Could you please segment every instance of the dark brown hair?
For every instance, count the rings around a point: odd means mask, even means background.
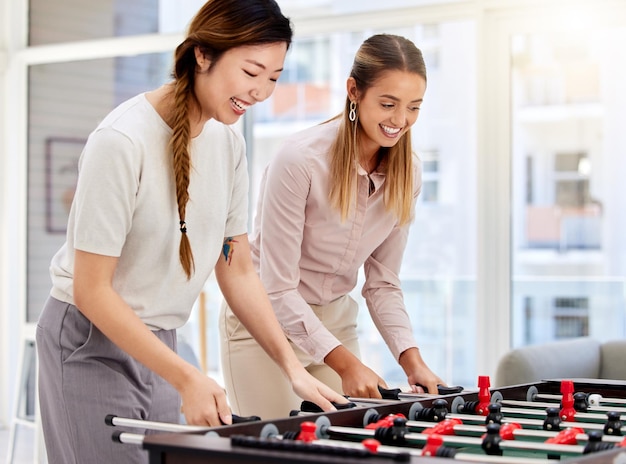
[[[199,104],[194,93],[194,83],[196,68],[195,48],[197,47],[213,64],[218,61],[224,52],[235,47],[285,42],[290,47],[293,33],[289,19],[284,16],[275,0],[209,0],[196,14],[189,26],[186,38],[176,49],[174,59],[174,105],[171,123],[173,131],[170,143],[173,154],[173,166],[181,233],[180,254],[180,262],[189,279],[194,271],[194,261],[185,223],[186,207],[189,197],[188,189],[191,166],[189,150],[190,136],[189,107]]]

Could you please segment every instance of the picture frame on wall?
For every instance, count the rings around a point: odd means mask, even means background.
[[[46,194],[46,231],[51,234],[66,234],[68,217],[76,186],[78,173],[78,162],[83,148],[87,139],[67,137],[48,137],[45,144]]]

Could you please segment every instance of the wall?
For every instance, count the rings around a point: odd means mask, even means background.
[[[6,422],[11,404],[10,397],[14,384],[14,376],[6,374],[15,370],[20,321],[20,309],[23,284],[24,261],[20,253],[24,245],[24,212],[25,214],[23,187],[24,160],[15,154],[24,152],[18,140],[10,135],[18,131],[26,109],[16,104],[24,90],[20,74],[20,67],[15,59],[14,51],[22,46],[26,14],[25,5],[16,2],[0,1],[0,102],[0,200],[0,219],[2,223],[0,230],[0,413],[0,425]]]
[[[0,108],[0,206],[0,242],[0,257],[6,257],[6,224],[8,224],[8,212],[5,204],[7,193],[5,177],[7,170],[7,162],[4,154],[6,150],[5,144],[6,138],[6,115],[8,111],[6,100],[6,72],[8,56],[6,49],[8,45],[8,11],[9,7],[7,2],[0,2],[0,93],[2,104]],[[3,310],[6,306],[7,293],[6,285],[8,281],[6,270],[5,259],[0,260],[0,373],[7,372],[8,358],[8,338],[7,334],[8,312]],[[0,425],[2,425],[8,403],[6,395],[0,395]],[[8,390],[7,375],[0,375],[0,393]]]

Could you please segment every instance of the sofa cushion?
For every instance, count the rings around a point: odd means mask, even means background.
[[[504,355],[500,360],[497,367],[493,386],[497,387],[535,382],[546,379],[599,378],[601,361],[600,342],[588,337],[577,338],[523,347],[512,350]],[[606,356],[613,356],[613,352],[611,354]]]
[[[600,378],[605,379],[626,380],[626,340],[614,340],[602,344],[600,352],[601,352]]]

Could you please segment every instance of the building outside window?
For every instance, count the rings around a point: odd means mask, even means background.
[[[626,74],[624,49],[617,44],[626,39],[626,28],[596,28],[590,26],[587,32],[521,34],[513,37],[511,44],[513,110],[513,190],[514,194],[513,311],[518,322],[512,329],[514,345],[544,342],[555,339],[588,336],[603,339],[623,338],[626,325],[626,306],[624,302],[624,256],[626,252],[623,241],[625,200],[621,192],[626,171],[623,130],[616,126],[616,117],[623,112],[626,95],[618,83]],[[532,312],[524,311],[524,302],[532,300]]]

